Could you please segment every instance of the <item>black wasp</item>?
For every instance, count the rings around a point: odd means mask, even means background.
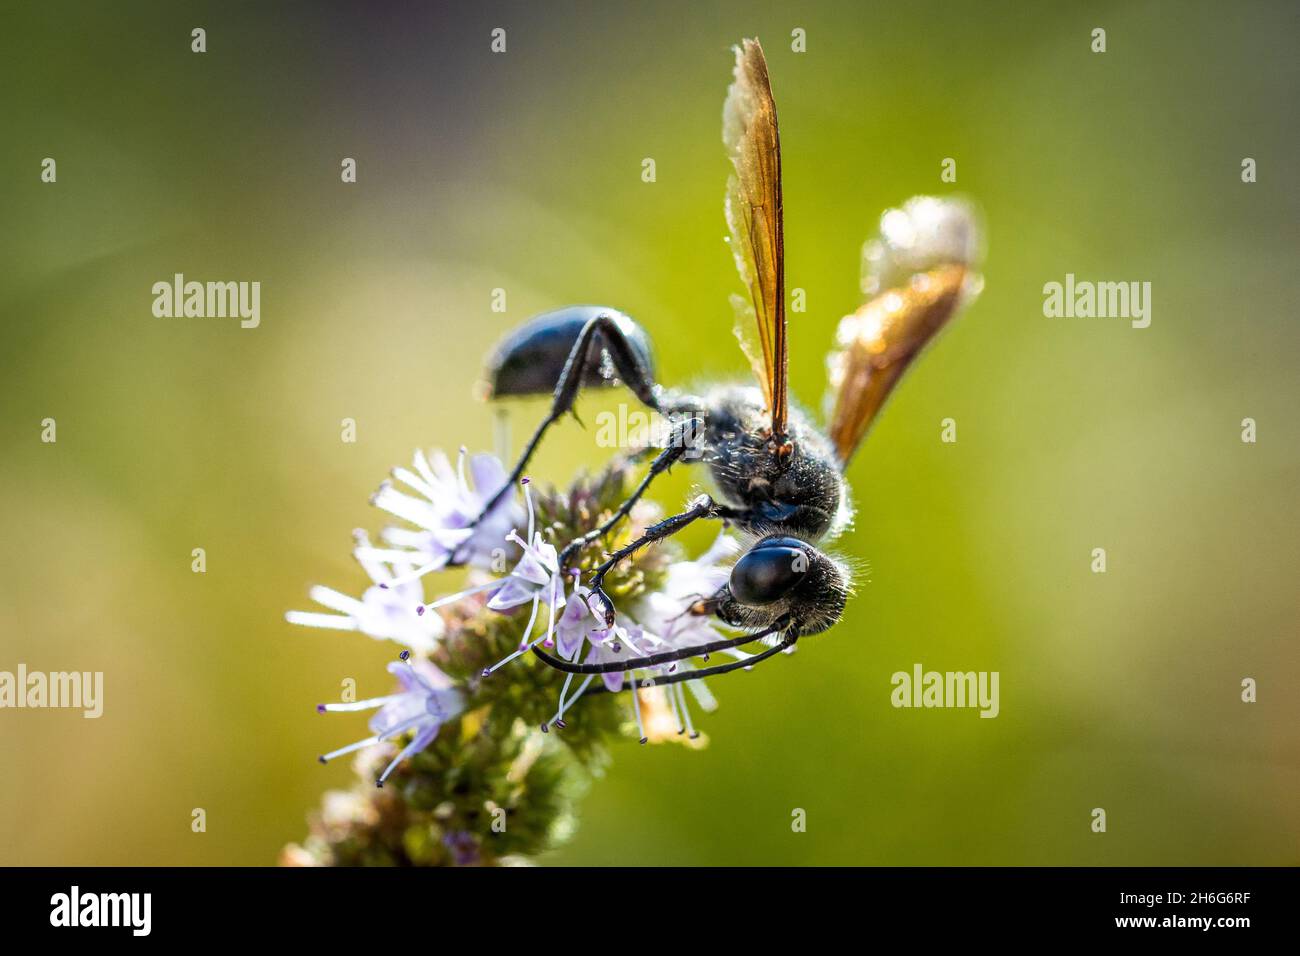
[[[723,138],[733,166],[725,203],[731,246],[749,300],[736,297],[741,343],[756,372],[759,387],[721,384],[696,397],[665,389],[654,380],[650,340],[643,329],[619,310],[596,306],[571,307],[537,316],[503,340],[488,360],[485,397],[553,394],[552,406],[531,437],[507,481],[483,509],[486,514],[514,488],[548,428],[572,409],[581,387],[623,383],[645,406],[679,424],[633,493],[607,521],[560,552],[561,569],[578,549],[601,538],[626,516],[657,475],[696,449],[710,470],[716,493],[699,495],[685,511],[662,520],[593,569],[589,605],[612,626],[615,610],[601,586],[608,571],[641,547],[666,538],[699,519],[722,519],[757,539],[733,565],[728,583],[690,609],[746,631],[737,638],[609,664],[579,664],[561,660],[534,646],[533,651],[549,666],[568,673],[588,674],[654,667],[768,638],[771,647],[744,660],[637,681],[641,687],[691,680],[754,664],[836,624],[851,590],[847,569],[816,546],[839,532],[853,515],[843,469],[904,370],[976,289],[968,270],[978,240],[970,211],[959,202],[920,198],[882,217],[882,239],[867,248],[870,299],[841,323],[837,351],[832,354],[828,429],[824,431],[788,401],[781,158],[776,111],[763,50],[756,39],[736,47],[736,67],[723,109]]]

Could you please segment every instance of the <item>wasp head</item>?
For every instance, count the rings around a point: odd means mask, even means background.
[[[770,535],[761,539],[734,564],[728,581],[710,602],[717,616],[730,625],[748,628],[769,628],[786,619],[800,636],[824,631],[839,620],[848,597],[848,573],[842,566],[808,542],[787,535]]]

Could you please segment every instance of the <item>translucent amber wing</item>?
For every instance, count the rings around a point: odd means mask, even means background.
[[[727,190],[725,206],[730,240],[738,272],[749,293],[748,302],[740,297],[732,297],[737,311],[737,335],[763,390],[770,413],[774,435],[785,435],[788,403],[786,324],[784,305],[783,232],[780,147],[777,118],[765,57],[757,40],[744,40],[737,49],[733,80],[723,108],[723,140],[733,167]]]

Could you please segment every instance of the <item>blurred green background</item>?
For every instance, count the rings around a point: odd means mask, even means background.
[[[588,795],[577,837],[548,862],[684,864],[1296,864],[1300,808],[1296,389],[1297,15],[1294,4],[678,3],[653,5],[9,4],[0,15],[0,258],[0,517],[0,669],[104,670],[105,716],[48,710],[0,711],[0,864],[271,864],[325,789],[351,781],[346,760],[322,769],[314,755],[360,735],[361,721],[317,718],[311,708],[353,675],[363,694],[384,691],[393,648],[351,635],[291,628],[282,618],[316,581],[358,594],[365,578],[349,557],[350,529],[384,524],[366,497],[418,445],[491,447],[491,411],[470,398],[482,356],[501,334],[533,313],[573,302],[611,303],[639,318],[656,339],[663,381],[677,385],[744,375],[726,296],[740,289],[723,240],[720,109],[739,37],[764,40],[782,121],[789,286],[807,289],[808,311],[791,317],[792,389],[817,408],[835,322],[858,305],[858,252],[883,209],[917,193],[960,191],[982,204],[990,236],[984,295],[911,373],[850,470],[860,512],[837,549],[870,567],[842,623],[789,658],[718,682],[706,751],[618,744],[612,769]],[[232,319],[154,319],[150,286],[175,274],[262,283],[262,326],[245,331]],[[919,662],[931,670],[999,670],[1002,714],[891,708],[889,675]],[[1043,318],[1041,288],[1065,276],[1153,283],[1153,322]],[[603,458],[593,434],[569,422],[550,438],[532,473],[559,480]],[[658,496],[675,508],[703,475],[678,468]],[[529,402],[512,409],[516,443],[543,411]],[[507,28],[508,53],[490,54],[489,31]],[[340,183],[341,158],[357,158],[359,182]],[[1107,548],[1109,573],[1090,573],[1092,548]],[[958,160],[956,186],[938,180],[943,157]],[[1258,703],[1239,701],[1241,678],[1258,680]],[[1108,833],[1089,831],[1091,808],[1107,809]],[[939,442],[942,418],[957,419],[959,442]],[[57,418],[58,444],[40,443],[44,417]],[[341,418],[358,421],[357,444],[340,442]],[[189,52],[194,26],[207,29],[207,54]],[[585,421],[623,395],[585,400]],[[1240,442],[1245,416],[1258,420],[1258,444]],[[193,547],[207,549],[208,573],[190,572]],[[1108,30],[1108,52],[1089,52],[1095,26]],[[1245,156],[1258,160],[1259,182],[1240,182]],[[57,159],[57,184],[39,181],[45,156]],[[207,833],[190,832],[193,807],[207,810]],[[490,311],[492,289],[507,289],[507,313]],[[792,29],[806,30],[807,53],[790,51]],[[807,811],[807,833],[791,832],[792,809]],[[657,182],[641,181],[642,158],[656,159]]]

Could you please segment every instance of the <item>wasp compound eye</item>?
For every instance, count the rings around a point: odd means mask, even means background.
[[[772,603],[786,596],[804,577],[808,570],[809,560],[806,546],[796,538],[776,537],[763,540],[737,561],[730,574],[730,591],[735,600],[746,605],[763,605]]]

